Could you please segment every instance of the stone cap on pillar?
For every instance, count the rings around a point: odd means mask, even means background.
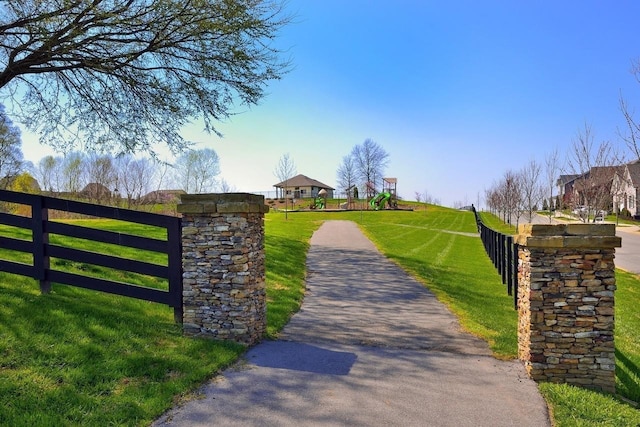
[[[206,194],[184,194],[180,196],[181,200],[177,207],[177,212],[185,214],[220,213],[267,213],[269,208],[264,202],[264,196],[247,193],[208,193]]]
[[[554,225],[534,224],[521,224],[518,228],[518,233],[515,237],[514,242],[522,246],[546,248],[610,248],[621,247],[621,238],[615,235],[615,224],[558,224]]]

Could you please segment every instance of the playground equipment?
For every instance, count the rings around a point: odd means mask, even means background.
[[[325,200],[323,197],[319,196],[316,196],[314,200],[310,207],[310,209],[314,210],[317,209],[324,209],[325,207]]]
[[[388,192],[382,192],[384,193],[380,193],[370,200],[370,206],[375,210],[379,210],[384,208],[385,204],[389,202],[391,199],[391,194]],[[391,204],[388,205],[391,207]]]
[[[327,192],[325,189],[321,189],[318,193],[310,207],[310,209],[324,209],[326,205],[326,202]]]
[[[355,185],[351,185],[353,186],[348,187],[345,191],[347,199],[345,203],[340,204],[340,208],[343,209],[354,209],[356,204],[355,202],[358,198],[358,187]]]
[[[370,205],[374,210],[384,209],[386,203],[390,209],[398,209],[396,194],[397,180],[396,178],[383,178],[383,190],[369,201]]]

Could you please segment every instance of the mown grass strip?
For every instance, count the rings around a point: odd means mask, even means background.
[[[182,337],[168,307],[121,297],[56,285],[51,295],[40,295],[37,284],[31,280],[0,274],[0,400],[5,404],[0,411],[0,425],[146,425],[208,378],[233,361],[244,351],[244,347],[228,343]],[[294,213],[285,220],[282,213],[269,213],[266,217],[267,311],[269,336],[273,338],[299,308],[304,294],[305,261],[310,236],[324,219],[347,219],[358,222],[384,253],[421,280],[452,308],[466,328],[487,340],[498,356],[511,357],[515,352],[515,315],[511,300],[477,238],[473,214],[430,206],[425,211],[397,212]],[[610,396],[568,386],[547,384],[540,387],[554,411],[554,423],[559,426],[640,425],[640,414],[637,409]],[[616,344],[626,359],[618,358],[618,372],[637,373],[640,323],[633,310],[637,304],[640,281],[634,276],[618,275]],[[630,382],[619,378],[619,389]]]
[[[306,257],[309,246],[309,240],[315,230],[321,225],[322,221],[317,214],[299,213],[286,217],[281,213],[266,214],[265,225],[265,235],[267,311],[267,337],[272,338],[277,337],[277,333],[284,327],[292,315],[299,310],[304,295],[306,272]]]

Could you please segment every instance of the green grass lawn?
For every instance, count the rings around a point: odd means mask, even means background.
[[[188,396],[198,385],[235,360],[244,351],[244,347],[227,343],[182,337],[178,326],[173,323],[172,309],[161,305],[54,284],[52,294],[40,295],[36,281],[0,273],[0,402],[0,425],[147,425],[176,402]],[[272,212],[265,217],[266,238],[267,300],[268,336],[273,338],[299,308],[304,294],[305,262],[309,238],[324,219],[346,219],[355,221],[386,255],[419,279],[456,313],[464,327],[487,341],[498,358],[513,358],[516,353],[516,315],[512,301],[477,237],[473,213],[429,206],[425,210],[333,213],[313,212],[288,213]],[[559,426],[607,426],[640,425],[640,411],[610,396],[574,387],[546,384],[540,388],[553,409],[555,423]],[[619,273],[616,300],[616,329],[618,392],[630,399],[637,399],[638,369],[640,362],[640,321],[637,310],[640,282],[637,277]],[[101,226],[123,227],[107,223]]]
[[[640,400],[640,312],[637,305],[640,300],[640,277],[621,270],[616,270],[617,288],[615,299],[615,308],[616,324],[615,333],[616,355],[616,389],[619,397],[636,403],[630,405],[612,396],[568,385],[550,384],[540,384],[540,390],[551,408],[555,424],[560,427],[569,426],[640,426],[640,411],[636,409]],[[493,215],[482,213],[483,223],[504,233],[515,233],[515,228],[504,223]]]
[[[36,281],[2,273],[0,279],[0,425],[12,426],[113,425],[146,425],[200,383],[234,361],[245,350],[241,345],[183,337],[178,326],[173,323],[172,310],[161,305],[63,286],[54,286],[52,294],[40,295]]]
[[[244,347],[236,344],[183,337],[179,326],[174,323],[172,309],[162,305],[55,284],[50,294],[41,296],[37,281],[0,272],[0,411],[0,425],[12,426],[113,425],[147,425],[202,382],[233,362],[244,351]],[[165,265],[167,256],[148,251],[129,249],[58,236],[51,236],[52,243],[114,255],[124,256]],[[158,288],[166,288],[166,281],[142,275],[135,275],[54,259],[51,265],[57,269],[71,271]],[[167,235],[162,229],[108,220],[68,221],[75,224],[163,239]],[[30,240],[30,233],[1,226],[0,233]],[[7,256],[6,251],[0,251],[0,257],[31,263],[30,255]]]

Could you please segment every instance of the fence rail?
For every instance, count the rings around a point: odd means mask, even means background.
[[[0,212],[0,224],[31,230],[32,241],[0,236],[0,248],[34,255],[32,265],[8,260],[0,260],[0,270],[33,278],[39,281],[41,292],[48,293],[53,282],[165,304],[173,308],[175,321],[182,323],[182,280],[181,231],[180,218],[36,195],[0,190],[0,201],[30,206],[30,217]],[[168,239],[164,240],[96,229],[49,220],[49,210],[63,211],[154,226],[166,229]],[[157,277],[168,281],[168,290],[156,289],[52,269],[50,258],[63,259]],[[65,236],[166,254],[167,266],[116,256],[101,254],[48,243],[50,234]]]
[[[501,233],[486,226],[483,222],[480,216],[474,208],[472,208],[483,244],[488,255],[501,276],[503,284],[507,286],[508,295],[513,296],[514,306],[517,310],[517,302],[518,296],[517,292],[518,286],[518,246],[514,241],[513,236]]]

